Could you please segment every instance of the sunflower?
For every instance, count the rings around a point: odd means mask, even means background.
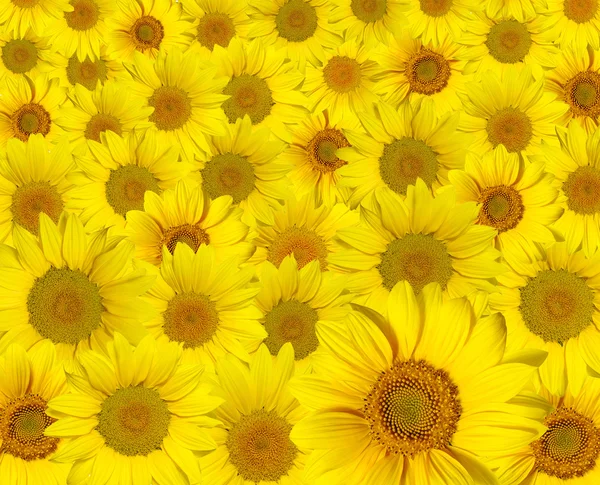
[[[502,144],[495,149],[480,157],[472,153],[468,154],[464,170],[454,170],[449,173],[449,178],[457,192],[457,201],[462,202],[472,201],[480,204],[477,223],[497,229],[496,245],[506,260],[514,266],[520,259],[531,263],[538,252],[536,244],[549,245],[556,241],[556,235],[548,227],[562,215],[563,209],[556,202],[558,192],[552,184],[553,176],[544,172],[545,166],[541,160],[523,165],[516,153],[508,153]]]
[[[106,52],[106,46],[102,46],[100,50],[100,54],[95,60],[91,60],[88,56],[83,62],[79,60],[76,55],[71,56],[67,61],[66,66],[56,73],[61,78],[61,85],[70,88],[80,84],[90,91],[95,90],[99,81],[103,85],[107,80],[111,80],[117,78],[124,78],[130,80],[128,73],[120,62],[109,57]]]
[[[0,477],[14,484],[44,484],[59,485],[65,483],[70,466],[52,461],[55,456],[62,451],[64,441],[59,438],[44,436],[44,430],[56,420],[47,414],[47,402],[67,391],[65,376],[62,366],[57,362],[55,349],[48,341],[36,346],[27,353],[19,344],[10,345],[0,358],[0,367],[3,375],[0,381],[0,439],[2,443],[0,450]]]
[[[379,63],[381,71],[377,76],[377,92],[385,93],[382,98],[396,108],[407,99],[413,101],[425,98],[431,98],[435,103],[436,111],[441,114],[451,110],[462,110],[462,104],[456,93],[464,89],[464,77],[462,73],[466,66],[468,52],[464,47],[453,41],[447,36],[442,36],[439,42],[424,44],[418,39],[412,39],[405,31],[401,36],[393,38],[387,50],[372,54]]]
[[[344,119],[335,124],[330,122],[329,113],[325,111],[307,116],[292,132],[292,141],[286,150],[280,154],[278,160],[294,167],[289,176],[299,197],[303,197],[308,194],[312,197],[316,206],[323,204],[329,208],[339,202],[347,203],[352,190],[340,183],[342,178],[338,169],[344,166],[347,162],[339,158],[336,153],[338,149],[351,146],[345,134],[349,129],[360,130],[360,125],[356,117],[349,120]]]
[[[547,7],[543,10],[549,14],[546,20],[546,26],[551,29],[550,34],[555,42],[559,44],[561,48],[572,46],[582,49],[584,49],[589,45],[596,50],[600,48],[600,37],[599,33],[600,25],[600,12],[599,3],[595,0],[546,0]]]
[[[600,253],[594,253],[588,260],[581,251],[570,253],[565,243],[556,243],[543,252],[542,258],[527,266],[521,265],[519,271],[513,270],[498,277],[499,291],[489,296],[490,308],[494,311],[502,311],[506,318],[508,330],[507,348],[514,351],[526,348],[542,349],[548,351],[548,357],[539,370],[541,381],[553,395],[559,396],[564,394],[568,380],[574,383],[580,382],[587,375],[586,364],[596,371],[600,370],[597,348],[600,337],[599,327],[600,321]]]
[[[463,168],[469,136],[456,131],[459,119],[459,112],[448,112],[440,117],[435,114],[435,103],[430,99],[424,98],[420,101],[405,103],[397,111],[387,103],[379,102],[373,114],[363,113],[359,117],[368,135],[360,132],[352,131],[347,133],[348,139],[353,148],[342,148],[336,153],[340,158],[350,163],[338,170],[344,184],[354,189],[349,200],[352,207],[360,204],[372,210],[376,204],[375,191],[380,188],[405,196],[410,185],[414,185],[419,177],[433,191],[448,183],[448,170]]]
[[[479,210],[475,202],[456,204],[455,189],[451,186],[446,187],[434,197],[425,183],[419,178],[414,186],[409,186],[405,201],[389,190],[378,189],[375,194],[377,202],[375,210],[361,209],[361,224],[356,227],[345,228],[338,231],[337,236],[344,244],[328,259],[333,269],[354,274],[347,286],[350,290],[363,296],[354,300],[384,314],[389,293],[398,281],[408,281],[417,295],[428,283],[437,282],[448,297],[458,297],[467,295],[477,289],[488,291],[494,291],[493,278],[505,270],[504,266],[495,261],[501,254],[491,246],[496,233],[495,228],[476,224]]]
[[[536,2],[536,0],[488,0],[486,7],[486,15],[491,19],[501,16],[509,18],[513,18],[522,23],[529,21],[540,14],[541,5]]]
[[[279,207],[279,200],[285,199],[288,192],[286,174],[291,169],[290,165],[276,159],[284,145],[280,140],[271,140],[268,128],[253,128],[251,120],[247,114],[241,119],[237,119],[235,123],[228,125],[224,136],[214,136],[208,139],[211,157],[203,154],[196,157],[203,188],[211,200],[229,194],[244,212],[243,221],[254,227],[257,220],[267,224],[273,224],[273,209]]]
[[[5,159],[0,161],[0,240],[12,245],[12,232],[14,225],[18,225],[35,235],[39,235],[39,215],[42,211],[56,224],[65,206],[69,201],[73,193],[73,187],[66,178],[74,169],[73,161],[67,141],[63,138],[58,145],[50,145],[41,134],[31,136],[27,144],[15,139],[8,140]]]
[[[248,35],[250,39],[257,38],[265,45],[274,45],[277,49],[282,48],[287,51],[287,56],[303,73],[307,62],[316,67],[325,61],[325,51],[331,49],[342,43],[342,37],[335,32],[335,28],[332,24],[333,20],[332,5],[326,0],[276,0],[272,3],[267,3],[262,0],[249,0],[250,24]]]
[[[39,75],[32,79],[24,77],[18,78],[5,78],[0,87],[1,96],[0,97],[0,147],[4,148],[8,139],[15,138],[25,141],[33,134],[40,133],[50,141],[55,141],[63,132],[54,121],[57,116],[59,107],[66,101],[66,89],[59,87],[59,79],[48,79],[47,75]]]
[[[551,94],[544,91],[544,77],[534,80],[530,67],[524,67],[518,73],[510,70],[499,73],[488,71],[482,74],[480,82],[466,82],[466,92],[458,94],[462,98],[465,113],[461,118],[461,129],[474,135],[475,139],[470,149],[476,152],[486,152],[502,143],[508,151],[529,155],[539,151],[542,137],[549,142],[556,144],[554,125],[568,109],[566,105],[554,102]]]
[[[29,28],[36,35],[41,37],[47,35],[46,28],[55,19],[61,17],[67,13],[72,11],[73,7],[69,0],[0,0],[0,23],[4,32],[12,32],[20,36],[24,36]]]
[[[249,266],[239,271],[237,258],[230,258],[217,264],[214,247],[202,243],[195,254],[187,244],[179,243],[173,254],[163,247],[163,260],[160,270],[153,268],[158,277],[154,285],[148,292],[145,299],[156,309],[157,316],[145,324],[151,334],[159,341],[177,342],[183,349],[183,357],[186,362],[199,362],[211,369],[215,361],[230,352],[243,360],[248,360],[250,354],[256,350],[267,334],[259,322],[261,315],[253,301],[260,288],[248,284],[254,276],[254,269]]]
[[[86,140],[101,142],[101,133],[109,131],[120,135],[129,133],[132,129],[144,130],[152,126],[148,119],[153,111],[152,107],[143,105],[143,101],[139,97],[133,96],[116,81],[108,81],[103,84],[97,84],[96,88],[91,91],[79,84],[75,85],[68,97],[74,105],[60,108],[55,123],[65,130],[75,151],[79,153],[85,153],[87,147]]]
[[[75,215],[63,213],[57,226],[45,213],[40,212],[39,239],[17,224],[12,231],[15,250],[5,245],[0,246],[0,264],[4,278],[0,287],[0,318],[2,335],[0,339],[0,354],[12,343],[16,342],[27,348],[45,339],[52,341],[60,359],[70,366],[72,359],[86,349],[93,348],[103,350],[116,329],[136,344],[146,333],[139,322],[151,317],[151,308],[137,298],[151,286],[154,278],[139,270],[134,270],[132,265],[133,245],[119,238],[108,237],[105,230],[86,235],[82,222]]]
[[[252,124],[269,127],[274,135],[288,143],[291,137],[285,125],[295,125],[305,117],[307,101],[304,95],[296,89],[303,82],[303,76],[294,66],[293,62],[285,62],[286,54],[284,49],[277,50],[272,46],[265,47],[258,38],[246,44],[237,38],[233,38],[226,49],[216,44],[211,59],[218,67],[218,74],[227,77],[228,81],[221,93],[229,97],[221,104],[221,109],[230,124],[247,115],[251,118]]]
[[[306,77],[301,90],[307,93],[310,111],[319,113],[327,108],[332,123],[337,124],[343,119],[355,118],[356,113],[369,110],[373,104],[379,100],[375,88],[374,76],[380,71],[380,67],[372,58],[372,51],[364,46],[353,42],[347,42],[332,51],[326,52],[326,60],[321,67],[306,66]]]
[[[73,11],[66,12],[60,17],[52,21],[47,27],[44,34],[51,38],[52,47],[65,56],[70,57],[75,54],[80,61],[84,61],[88,57],[94,61],[100,54],[100,48],[105,42],[108,32],[106,21],[114,12],[115,1],[107,0],[70,0],[69,4]],[[16,0],[30,3],[33,0]]]
[[[70,174],[69,179],[76,187],[70,193],[70,201],[66,207],[78,213],[87,228],[93,230],[108,226],[124,228],[128,210],[144,210],[144,194],[149,191],[159,194],[164,190],[172,188],[189,173],[192,167],[188,163],[178,161],[179,151],[178,146],[166,147],[158,146],[155,135],[148,132],[143,133],[134,130],[123,138],[109,130],[102,134],[102,144],[92,140],[88,141],[88,154],[74,157],[80,172]]]
[[[68,483],[94,483],[99,485],[118,483],[149,483],[186,485],[200,483],[201,478],[197,458],[202,454],[217,447],[208,430],[217,422],[205,415],[221,404],[221,399],[208,393],[212,389],[203,375],[203,367],[199,364],[180,365],[182,352],[177,344],[156,342],[151,336],[145,337],[134,350],[120,333],[116,333],[107,355],[90,350],[80,353],[81,374],[67,375],[72,393],[53,398],[48,403],[49,414],[58,419],[45,430],[46,436],[66,439],[65,447],[53,457],[58,463],[73,463],[68,479]]]
[[[179,49],[160,50],[155,62],[139,52],[134,52],[134,63],[126,66],[134,79],[134,83],[128,83],[128,88],[145,100],[146,105],[154,108],[154,112],[148,118],[152,125],[149,130],[156,136],[159,144],[164,146],[181,145],[182,156],[190,162],[199,150],[209,150],[205,137],[224,134],[224,120],[219,107],[228,97],[220,93],[227,82],[225,77],[215,77],[215,68],[207,67],[191,52],[183,54]]]
[[[291,392],[301,403],[315,411],[295,425],[290,436],[296,445],[313,451],[307,467],[306,479],[319,477],[321,483],[359,485],[393,484],[404,485],[419,483],[426,477],[431,484],[498,484],[496,478],[477,457],[506,451],[507,443],[524,446],[542,435],[546,428],[504,403],[518,393],[531,379],[545,353],[533,352],[524,357],[513,356],[503,362],[506,331],[502,315],[496,313],[481,319],[465,298],[444,300],[439,284],[428,285],[417,298],[408,283],[400,282],[394,287],[387,301],[389,320],[376,313],[353,312],[346,320],[346,329],[327,324],[318,332],[321,345],[328,350],[313,375],[295,377],[290,383]]]
[[[265,345],[261,346],[248,365],[230,355],[218,362],[217,373],[220,385],[215,392],[224,399],[224,403],[214,412],[223,424],[211,430],[218,447],[215,451],[199,459],[205,483],[247,485],[265,484],[274,485],[298,485],[308,483],[303,479],[304,466],[308,457],[303,447],[295,445],[290,439],[290,432],[297,421],[306,415],[306,411],[290,393],[288,383],[294,372],[294,354],[291,344],[285,344],[275,358],[271,356]]]
[[[184,34],[191,29],[191,23],[181,19],[181,6],[168,0],[125,0],[117,3],[119,9],[117,14],[108,19],[107,25],[110,32],[107,41],[110,55],[126,62],[133,62],[133,54],[136,50],[153,59],[157,56],[159,49],[186,48],[191,38]]]
[[[152,191],[146,191],[144,198],[144,211],[132,210],[127,213],[127,233],[129,238],[136,246],[136,253],[138,258],[157,266],[161,265],[163,245],[172,253],[178,242],[185,243],[195,251],[203,244],[209,244],[216,249],[218,262],[230,256],[236,255],[245,260],[252,254],[253,247],[251,243],[245,241],[248,231],[248,226],[240,221],[242,209],[232,207],[233,197],[226,195],[211,201],[199,185],[194,187],[187,179],[178,181],[175,188],[163,191],[160,195]]]
[[[259,264],[267,260],[278,268],[286,256],[293,254],[300,269],[313,260],[318,260],[322,271],[327,269],[329,259],[337,250],[336,234],[340,229],[358,224],[358,215],[342,203],[338,203],[331,207],[324,205],[316,205],[312,197],[306,196],[300,198],[290,195],[285,201],[284,206],[274,214],[274,224],[269,226],[261,225],[257,227],[257,234],[253,242],[256,246],[256,251],[248,262],[252,264]]]

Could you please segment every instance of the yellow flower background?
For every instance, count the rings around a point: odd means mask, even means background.
[[[600,485],[600,0],[0,0],[0,485]]]

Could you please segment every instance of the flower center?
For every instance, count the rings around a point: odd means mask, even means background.
[[[247,199],[250,194],[255,188],[255,176],[253,166],[248,162],[246,158],[237,154],[229,153],[217,155],[207,162],[204,168],[201,172],[203,183],[203,187],[211,198],[214,199],[224,195],[231,195],[235,204]]]
[[[104,439],[107,446],[119,453],[126,456],[147,455],[156,450],[160,449],[163,439],[167,436],[170,419],[170,413],[166,402],[160,398],[158,391],[141,386],[116,389],[115,393],[105,399],[101,406],[101,410],[98,416],[98,422],[97,429]]]
[[[563,184],[562,188],[567,198],[567,205],[569,209],[579,214],[594,214],[600,212],[600,170],[590,166],[584,166],[576,169],[574,172],[570,173],[567,179]]]
[[[37,236],[39,229],[39,215],[42,211],[51,218],[56,224],[64,207],[62,199],[55,186],[47,182],[30,182],[17,188],[13,194],[11,208],[12,215],[15,222]]]
[[[515,20],[506,20],[492,26],[487,36],[486,45],[491,56],[501,63],[516,63],[522,61],[529,52],[532,43],[531,39],[531,35],[527,29],[526,25],[522,24]]]
[[[317,16],[315,8],[304,0],[290,0],[280,8],[275,20],[277,29],[280,37],[284,38],[291,42],[302,42],[313,36],[317,28]]]
[[[288,342],[292,343],[295,354],[295,359],[299,360],[303,359],[315,351],[319,343],[316,334],[315,326],[318,320],[318,315],[316,311],[306,303],[302,303],[296,300],[281,301],[266,314],[264,325],[268,335],[264,342],[270,351],[272,355],[276,356],[283,345]]]
[[[352,0],[351,5],[352,12],[358,19],[366,23],[375,22],[383,18],[386,12],[387,6],[387,0]]]
[[[102,300],[97,285],[90,281],[86,275],[80,271],[63,268],[59,269],[51,267],[44,275],[36,279],[29,293],[27,300],[27,307],[29,314],[29,322],[42,337],[47,338],[56,343],[76,344],[90,336],[94,330],[100,326],[103,309]]]
[[[45,413],[47,406],[46,400],[35,394],[28,394],[9,401],[0,412],[0,437],[2,441],[1,447],[2,451],[26,461],[44,459],[55,452],[59,442],[58,438],[44,436],[44,430],[56,420]]]
[[[80,84],[89,90],[94,90],[96,87],[99,80],[102,83],[107,80],[107,69],[105,61],[98,59],[95,61],[91,61],[88,56],[85,61],[79,61],[75,55],[69,59],[67,67],[67,77],[71,85]]]
[[[403,237],[389,243],[387,249],[381,256],[381,262],[377,267],[382,278],[384,287],[390,290],[400,281],[408,281],[416,293],[420,292],[425,285],[432,282],[437,282],[444,289],[453,272],[451,259],[447,252],[444,243],[436,239],[431,234],[408,234]]]
[[[199,347],[212,339],[219,325],[219,315],[214,304],[207,296],[194,293],[182,293],[175,296],[171,299],[163,316],[164,321],[163,328],[165,335],[176,342],[183,342],[183,348],[192,348]]]
[[[151,191],[159,194],[161,191],[156,179],[147,168],[134,165],[125,165],[115,170],[111,170],[109,178],[105,186],[106,199],[109,204],[117,214],[125,216],[128,211],[133,210],[144,210],[144,196],[146,191]]]
[[[151,16],[144,16],[136,20],[136,21],[132,27],[130,33],[136,48],[142,51],[153,48],[158,49],[164,37],[164,28],[160,21]]]
[[[391,454],[401,454],[410,457],[434,449],[441,449],[447,446],[456,430],[462,410],[459,399],[457,387],[444,370],[437,369],[424,361],[411,361],[396,362],[388,371],[382,372],[365,399],[363,412],[370,426],[372,437],[388,450]]]
[[[598,4],[597,0],[564,0],[564,15],[571,20],[579,24],[588,22],[596,16],[598,9]]]
[[[518,109],[512,107],[508,107],[499,110],[491,116],[487,123],[486,129],[488,134],[488,139],[495,149],[498,144],[503,144],[508,152],[518,152],[527,148],[532,137],[532,126],[529,117]]]
[[[35,67],[38,59],[36,46],[28,40],[22,39],[15,39],[6,43],[2,48],[2,60],[7,69],[14,73],[19,74],[26,73]]]
[[[323,71],[324,79],[330,89],[338,93],[346,93],[354,90],[360,86],[361,80],[361,66],[356,60],[345,56],[333,56],[328,62]]]
[[[32,8],[36,6],[39,2],[41,0],[11,0],[14,5],[21,8]]]
[[[327,128],[318,132],[308,144],[306,149],[309,161],[315,171],[323,173],[329,173],[333,172],[347,163],[336,156],[336,151],[340,148],[351,146],[341,131],[335,129]]]
[[[442,91],[447,86],[451,73],[449,62],[443,56],[428,49],[421,48],[421,50],[412,56],[408,62],[405,72],[412,92],[429,95]]]
[[[592,317],[594,313],[594,294],[584,279],[573,273],[563,270],[545,270],[530,278],[527,284],[520,289],[521,302],[519,308],[526,327],[533,333],[547,342],[557,342],[562,344],[571,338],[577,337],[586,327],[592,323]]]
[[[525,209],[522,202],[522,198],[518,191],[509,186],[501,185],[500,186],[490,187],[483,190],[478,201],[482,204],[479,214],[478,223],[496,228],[499,232],[503,232],[512,229],[518,225],[522,218]]]
[[[274,411],[266,411],[262,409],[253,412],[248,415],[242,415],[229,431],[226,443],[229,453],[231,462],[236,468],[239,475],[245,480],[256,483],[263,482],[278,482],[280,478],[288,473],[294,463],[298,450],[289,437],[292,426]]]
[[[254,125],[261,122],[269,115],[274,104],[271,91],[265,80],[255,75],[244,74],[232,78],[223,91],[223,94],[232,96],[223,103],[222,107],[230,123],[235,123],[237,119],[242,118],[247,114]]]
[[[64,13],[67,24],[71,29],[78,31],[85,31],[94,27],[98,22],[100,15],[100,11],[97,3],[93,0],[71,0],[70,5],[72,5],[74,9],[73,11]]]
[[[230,40],[234,37],[236,33],[234,23],[230,17],[223,13],[213,12],[215,13],[206,13],[199,21],[197,32],[197,38],[200,44],[213,51],[214,45],[217,44],[225,48],[229,45]]]
[[[570,105],[572,114],[582,116],[589,116],[595,118],[600,114],[600,73],[592,71],[584,71],[577,74],[566,83],[564,89],[564,100]]]
[[[99,113],[92,116],[89,122],[87,123],[84,135],[86,139],[93,140],[97,142],[101,142],[100,133],[110,130],[120,135],[122,134],[122,129],[120,121],[112,115],[103,113]]]
[[[325,270],[327,266],[327,260],[328,250],[322,238],[313,231],[302,227],[293,226],[276,235],[272,243],[268,248],[268,260],[278,267],[286,256],[293,254],[296,260],[299,269],[314,260],[318,260],[320,263],[321,270]]]
[[[582,477],[595,467],[597,458],[600,451],[600,430],[594,426],[593,420],[568,407],[560,407],[547,416],[544,424],[549,428],[542,437],[531,444],[535,460],[535,467],[538,471],[563,480],[568,480],[572,478]]]
[[[190,117],[192,110],[191,101],[187,93],[183,90],[177,87],[169,86],[161,86],[154,91],[153,95],[149,98],[148,103],[150,106],[154,107],[154,111],[148,119],[155,124],[157,130],[170,131],[176,130],[184,126]]]
[[[451,9],[453,5],[453,0],[419,0],[421,11],[426,15],[432,17],[439,17],[443,16],[448,13]]]
[[[14,136],[22,141],[26,142],[31,134],[40,133],[45,136],[50,132],[51,122],[50,114],[40,104],[34,103],[27,103],[22,106],[12,114],[11,119]]]
[[[209,244],[210,240],[209,236],[203,229],[196,225],[186,224],[169,228],[163,235],[162,245],[166,246],[172,255],[178,242],[185,243],[196,252],[201,244]]]

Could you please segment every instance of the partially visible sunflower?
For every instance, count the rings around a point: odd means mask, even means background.
[[[541,10],[545,11],[547,6],[545,1],[542,3],[537,0],[490,0],[486,2],[486,15],[490,18],[495,18],[499,16],[502,16],[515,19],[521,23],[529,21],[539,15]]]
[[[132,347],[122,335],[115,333],[114,342],[110,343],[107,355],[90,350],[80,353],[81,373],[67,375],[72,392],[54,398],[48,402],[49,414],[58,419],[45,430],[46,437],[65,438],[66,443],[54,458],[55,462],[72,464],[67,483],[94,483],[100,485],[119,483],[188,485],[200,483],[201,479],[198,457],[217,447],[208,429],[218,423],[206,415],[221,404],[222,399],[210,394],[212,386],[204,376],[202,364],[181,364],[182,351],[176,344],[156,342],[151,336],[145,337],[136,348]]]
[[[546,18],[546,26],[551,29],[551,34],[553,39],[562,49],[573,46],[579,49],[585,49],[588,45],[597,50],[600,46],[600,4],[595,0],[547,0],[544,2],[547,6],[543,10],[549,14]]]
[[[47,27],[56,19],[73,10],[72,2],[68,0],[0,0],[0,23],[4,32],[12,32],[23,37],[30,28],[36,36],[41,37],[47,35]]]
[[[69,174],[69,179],[76,187],[70,192],[71,196],[67,208],[79,213],[81,219],[90,231],[107,226],[116,226],[123,229],[129,210],[143,210],[145,193],[149,191],[159,194],[164,190],[174,188],[177,182],[189,174],[192,168],[191,164],[178,161],[179,151],[177,146],[159,146],[155,136],[149,132],[142,133],[134,130],[123,138],[109,130],[101,135],[102,144],[92,140],[87,141],[88,149],[86,155],[76,155],[75,160],[80,171]]]
[[[100,54],[95,60],[91,60],[88,56],[83,62],[79,60],[76,55],[71,56],[67,61],[66,66],[58,72],[54,72],[61,78],[61,85],[69,88],[73,87],[77,84],[81,84],[87,89],[91,91],[96,89],[98,82],[103,84],[108,80],[119,78],[130,79],[129,74],[124,68],[122,63],[108,56],[106,52],[106,46],[100,47]]]

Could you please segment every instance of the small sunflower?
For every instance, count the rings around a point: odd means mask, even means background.
[[[56,19],[61,17],[65,14],[73,11],[73,7],[69,0],[0,0],[0,23],[4,32],[11,32],[23,37],[30,28],[36,36],[41,37],[47,35],[47,27]]]
[[[460,129],[474,135],[474,142],[469,148],[474,151],[488,151],[502,143],[509,153],[517,152],[528,156],[539,151],[542,138],[551,143],[556,143],[554,125],[567,112],[567,106],[553,101],[553,96],[544,90],[544,78],[534,79],[530,68],[524,67],[517,73],[512,70],[499,73],[488,71],[482,74],[480,81],[467,83],[465,93],[461,93],[465,114],[461,118]]]
[[[239,119],[233,124],[227,125],[225,136],[214,136],[208,139],[211,156],[204,155],[196,157],[203,188],[211,200],[229,194],[233,200],[244,212],[243,220],[253,227],[257,220],[268,225],[274,222],[273,213],[274,209],[279,207],[279,200],[285,199],[288,192],[288,183],[285,177],[290,168],[289,164],[278,161],[276,158],[283,148],[283,143],[276,139],[269,139],[270,135],[268,128],[253,128],[251,120],[246,114],[243,119]]]
[[[67,374],[72,393],[53,398],[48,402],[49,414],[58,419],[45,430],[46,437],[65,438],[66,443],[54,458],[56,462],[73,464],[68,479],[68,483],[82,483],[88,480],[99,485],[112,484],[124,477],[124,483],[195,484],[201,481],[198,457],[217,446],[208,429],[217,422],[205,416],[222,402],[220,398],[208,394],[212,387],[203,375],[203,367],[198,364],[181,364],[181,348],[174,344],[155,342],[151,336],[145,337],[136,348],[132,347],[122,335],[115,333],[115,339],[110,344],[107,354],[88,350],[80,355],[81,374]]]
[[[475,202],[457,204],[454,187],[449,186],[439,191],[435,197],[421,179],[417,179],[416,185],[408,187],[406,199],[402,199],[390,190],[376,190],[377,207],[375,211],[361,209],[361,224],[356,227],[343,228],[336,235],[345,244],[329,258],[330,266],[339,271],[354,273],[347,288],[363,296],[354,300],[384,314],[389,293],[398,281],[408,281],[418,294],[426,284],[437,282],[448,297],[458,297],[468,295],[475,290],[494,291],[493,279],[507,268],[496,261],[501,254],[491,245],[496,234],[495,228],[476,224],[479,210]]]
[[[233,201],[231,196],[226,195],[210,201],[200,185],[194,186],[184,178],[173,189],[165,190],[160,195],[152,191],[145,191],[144,210],[132,210],[127,213],[127,235],[135,243],[137,257],[156,266],[160,266],[164,245],[172,254],[178,242],[185,243],[196,252],[202,243],[215,247],[218,261],[234,255],[246,260],[252,253],[253,245],[245,240],[248,233],[248,226],[240,221],[242,209],[232,207]]]
[[[217,77],[214,67],[208,67],[190,52],[182,53],[179,49],[160,50],[155,62],[139,52],[134,52],[134,63],[126,66],[134,79],[134,83],[128,83],[128,89],[144,99],[147,106],[155,109],[148,118],[152,125],[149,129],[157,138],[158,143],[165,146],[180,145],[183,157],[188,161],[192,161],[198,150],[208,150],[206,138],[211,135],[224,135],[224,121],[219,107],[228,97],[220,93],[227,82],[225,77]]]
[[[589,45],[596,50],[600,48],[600,5],[597,0],[546,0],[547,7],[543,10],[549,14],[546,20],[547,28],[551,29],[551,34],[554,41],[560,45],[561,49],[571,46],[581,49],[585,49]]]
[[[48,342],[43,342],[27,352],[18,344],[11,345],[0,358],[0,368],[3,374],[0,380],[0,439],[2,443],[0,450],[0,477],[15,484],[28,483],[33,485],[42,484],[65,484],[70,465],[57,463],[52,460],[63,450],[64,440],[44,435],[45,430],[56,420],[47,413],[47,405],[48,401],[67,392],[65,376],[62,366],[57,362],[55,348]]]
[[[107,23],[109,32],[107,43],[110,55],[126,62],[134,62],[133,54],[136,50],[153,59],[157,56],[159,49],[170,49],[174,48],[183,49],[189,44],[191,37],[184,35],[191,29],[191,24],[181,18],[181,6],[168,0],[122,0],[117,2],[118,13],[110,18]]]
[[[481,318],[465,298],[445,300],[437,283],[427,286],[418,298],[407,283],[401,282],[394,287],[387,301],[389,320],[371,311],[369,317],[356,311],[346,321],[346,330],[327,323],[319,333],[321,344],[328,352],[313,375],[297,376],[290,381],[291,393],[305,406],[315,411],[295,425],[290,436],[296,445],[312,451],[306,478],[337,485],[387,484],[410,485],[421,482],[425,476],[430,484],[498,484],[496,478],[481,460],[487,456],[506,452],[507,443],[523,447],[543,435],[545,428],[538,422],[523,416],[520,409],[505,404],[527,385],[545,356],[543,352],[531,352],[522,362],[517,355],[503,362],[506,329],[502,315],[497,313]]]
[[[101,135],[102,144],[92,140],[87,142],[88,152],[84,155],[76,155],[75,160],[80,171],[69,175],[69,180],[77,187],[72,190],[67,208],[77,212],[87,228],[93,230],[108,226],[124,227],[129,210],[143,210],[145,193],[149,191],[159,194],[164,190],[174,188],[177,182],[185,177],[191,170],[191,165],[178,161],[179,151],[177,146],[166,147],[158,145],[156,138],[151,132],[142,133],[134,130],[123,138],[109,130]]]
[[[268,126],[274,135],[287,142],[291,137],[285,125],[295,125],[305,117],[307,101],[304,95],[297,89],[303,81],[303,76],[294,66],[293,62],[285,62],[286,56],[285,49],[275,50],[274,46],[265,47],[259,38],[245,44],[239,39],[233,38],[226,49],[216,45],[213,51],[212,60],[218,67],[218,74],[229,78],[226,85],[221,92],[229,97],[221,104],[221,109],[230,124],[248,115],[253,125]]]
[[[309,458],[304,447],[295,445],[290,438],[290,433],[297,422],[306,415],[306,411],[290,393],[288,384],[294,373],[294,352],[290,344],[283,347],[276,357],[272,357],[263,344],[248,365],[230,355],[218,362],[217,371],[219,385],[215,392],[225,401],[214,413],[223,424],[212,429],[212,433],[217,444],[216,450],[199,459],[205,483],[218,484],[255,485],[259,483],[273,485],[299,485],[307,483],[303,476],[305,464]]]
[[[100,50],[100,54],[94,61],[87,57],[81,62],[76,55],[71,56],[67,61],[66,65],[58,72],[54,71],[61,80],[61,85],[70,88],[80,84],[90,91],[94,91],[99,81],[103,85],[107,80],[111,80],[117,78],[123,78],[130,80],[128,72],[124,68],[122,63],[109,57],[106,52],[106,46],[101,46]]]
[[[349,200],[352,207],[360,204],[372,210],[376,204],[375,191],[380,188],[405,196],[409,187],[419,178],[434,192],[442,185],[448,185],[448,170],[463,168],[469,137],[457,131],[459,112],[449,112],[441,116],[436,114],[434,101],[422,98],[421,102],[409,102],[401,105],[398,112],[385,102],[378,102],[375,113],[361,113],[360,120],[367,134],[350,130],[347,135],[352,148],[341,148],[336,155],[350,163],[338,170],[344,184],[354,189]]]

